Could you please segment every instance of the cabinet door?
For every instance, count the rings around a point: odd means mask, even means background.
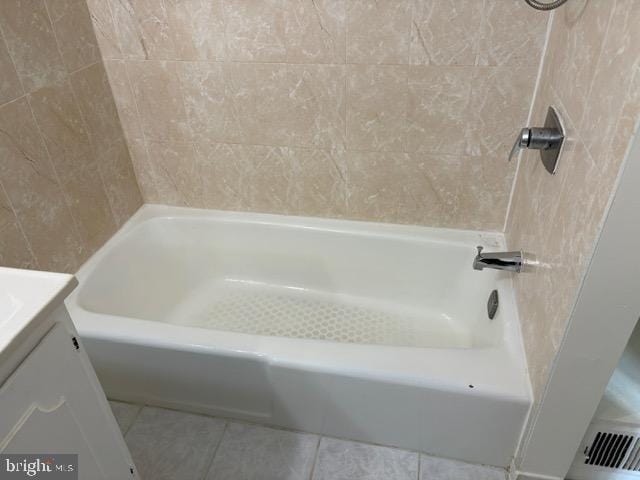
[[[77,453],[79,478],[90,480],[130,480],[135,478],[133,468],[127,448],[86,355],[76,348],[69,333],[62,324],[56,324],[0,389],[0,452],[5,453],[26,454],[54,454]]]

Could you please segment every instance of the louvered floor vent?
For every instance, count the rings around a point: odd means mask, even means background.
[[[640,427],[636,428],[632,426],[621,426],[617,424],[608,424],[604,422],[598,422],[591,425],[577,454],[567,478],[573,480],[587,480],[640,479]]]

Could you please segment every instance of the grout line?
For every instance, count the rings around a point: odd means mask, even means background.
[[[349,39],[349,23],[348,18],[350,5],[346,1],[342,3],[344,10],[343,20],[344,24],[344,61],[345,63],[344,72],[344,144],[339,147],[332,147],[335,152],[339,151],[342,156],[341,162],[343,170],[343,176],[342,189],[344,196],[341,202],[344,216],[348,216],[350,211],[351,171],[349,159],[346,157],[349,128],[348,130],[349,92],[349,73],[350,69],[347,62]],[[331,152],[331,155],[333,159],[334,152]]]
[[[115,40],[117,48],[122,58],[124,58],[123,48],[122,43],[120,39],[120,34],[116,23],[111,1],[101,0],[100,1],[105,1],[107,10],[108,10],[109,18],[113,27],[114,40]],[[102,54],[99,43],[97,41],[101,56],[101,57],[104,62],[105,58]],[[92,14],[90,6],[89,8],[91,14]],[[94,36],[95,34],[95,27],[94,29]],[[97,40],[97,34],[96,36],[96,42]]]
[[[72,221],[72,227],[79,247],[84,250],[84,242],[78,226],[77,220],[73,214],[67,198],[67,194],[55,165],[45,137],[35,115],[31,102],[30,93],[27,97],[27,102],[32,118],[41,141],[54,177],[55,182],[60,194],[62,195],[64,206]],[[73,253],[74,260],[81,264],[79,255],[82,251]],[[76,264],[73,269],[77,268]]]
[[[103,192],[107,200],[112,221],[116,231],[118,227],[118,222],[114,210],[112,201],[108,193],[108,189],[100,168],[99,153],[94,135],[90,130],[76,93],[71,77],[75,74],[99,64],[102,65],[103,72],[106,76],[106,70],[102,64],[102,58],[90,64],[70,72],[67,67],[62,53],[60,42],[56,33],[54,24],[52,21],[47,2],[43,2],[47,13],[57,48],[59,54],[67,72],[66,78],[73,101],[79,113],[82,124],[88,139],[92,157],[90,163],[94,163],[95,173],[100,180]],[[93,254],[89,241],[85,246],[79,227],[77,226],[81,244],[83,251],[86,247],[88,254]],[[75,217],[72,210],[69,209],[73,219],[76,224],[81,223]],[[91,19],[91,12],[89,12],[89,22],[91,22],[92,31],[95,33]],[[61,182],[64,194],[65,189]],[[90,171],[94,170],[89,167]]]
[[[340,145],[332,147],[309,145],[275,144],[246,142],[244,143],[215,140],[205,141],[201,140],[183,141],[158,140],[151,138],[148,142],[166,145],[174,144],[179,145],[190,145],[194,144],[213,145],[227,145],[253,147],[283,148],[312,151],[334,152],[338,149],[343,151],[346,155],[350,152],[357,153],[367,153],[403,155],[426,155],[444,157],[469,158],[475,159],[489,156],[495,154],[495,152],[488,152],[482,155],[471,155],[464,153],[459,154],[455,153],[446,153],[428,150],[381,150],[358,148],[349,148],[344,145]]]
[[[538,68],[538,72],[533,92],[532,92],[529,111],[527,119],[527,126],[531,123],[534,107],[539,93],[546,62],[548,58],[549,50],[549,42],[553,26],[555,20],[556,12],[552,12],[547,22],[547,28],[542,52]],[[502,232],[505,235],[511,213],[513,200],[518,180],[518,176],[520,169],[521,159],[523,155],[521,150],[516,158],[516,168],[511,186]]]
[[[2,42],[5,47],[10,60],[19,82],[21,91],[22,91],[22,95],[13,100],[14,101],[27,95],[28,93],[24,85],[24,83],[20,73],[17,69],[15,60],[7,42],[3,31],[0,25],[0,42]],[[11,101],[6,103],[2,105],[5,105]]]
[[[225,420],[223,430],[217,443],[212,453],[210,461],[208,463],[203,475],[202,480],[206,479],[213,465],[216,456],[225,436],[229,422]],[[217,416],[212,418],[218,418]]]
[[[156,180],[155,168],[150,159],[148,144],[149,144],[145,130],[141,120],[140,109],[139,109],[137,96],[132,84],[127,61],[123,61],[123,65],[126,82],[135,108],[136,120],[141,132],[145,157],[144,162],[146,166],[150,171],[150,179],[153,186],[154,196],[159,190]],[[142,182],[138,178],[134,167],[134,173],[143,201],[146,201],[143,189],[140,186]],[[125,134],[125,141],[129,144],[128,138]],[[130,149],[130,156],[131,154],[131,146]]]
[[[145,405],[135,404],[130,404],[128,405],[133,405],[138,407],[138,409],[135,415],[130,424],[125,431],[122,432],[123,437],[123,439],[126,435],[131,429],[139,417]],[[128,403],[126,402],[119,402],[122,403]]]
[[[27,93],[25,94],[23,94],[7,102],[0,104],[0,109],[1,109],[6,106],[12,104],[10,103],[16,102],[22,99],[25,99],[29,94]]]
[[[335,67],[356,66],[379,67],[408,67],[442,69],[463,69],[467,68],[482,69],[526,69],[532,67],[525,65],[485,65],[465,64],[443,65],[426,63],[421,64],[384,62],[380,63],[366,62],[323,63],[313,62],[264,61],[228,60],[222,59],[200,60],[168,58],[152,58],[132,57],[123,56],[123,58],[104,57],[105,60],[118,60],[141,63],[148,62],[162,62],[204,64],[227,64],[250,65],[276,65],[289,66],[312,67]]]
[[[313,476],[314,476],[320,449],[320,444],[324,436],[320,435],[318,437],[318,442],[317,442],[312,465],[309,476],[309,480],[313,480]]]
[[[142,189],[136,175],[131,158],[131,149],[128,138],[125,134],[124,125],[108,72],[105,64],[105,60],[110,60],[104,56],[97,37],[96,30],[96,26],[93,21],[94,16],[91,7],[87,5],[93,32],[96,37],[96,41],[100,55],[100,60],[95,63],[100,63],[107,80],[110,96],[116,110],[121,137],[119,140],[124,142],[129,156],[129,160],[140,195],[144,203],[144,198],[142,193]],[[106,1],[105,5],[113,31],[117,49],[122,57],[123,51],[112,7],[112,2]],[[107,198],[114,223],[117,230],[121,226],[115,211],[113,203],[103,176],[98,166],[98,172],[102,180],[103,187]],[[131,88],[125,63],[121,59],[117,59],[122,62],[126,80],[126,85],[135,103],[135,97]],[[140,123],[139,116],[136,105],[137,122]],[[116,144],[110,145],[109,149],[116,148]],[[146,152],[146,141],[144,147]]]
[[[136,173],[136,169],[133,164],[132,152],[133,150],[128,132],[125,132],[125,122],[123,122],[121,113],[107,68],[105,62],[107,60],[120,62],[124,71],[124,75],[125,85],[134,103],[136,120],[143,138],[142,138],[145,155],[145,164],[149,168],[149,157],[147,147],[147,143],[142,125],[136,98],[132,88],[125,59],[124,48],[120,38],[120,34],[115,18],[113,4],[111,1],[106,1],[107,12],[113,28],[113,35],[120,58],[109,58],[104,56],[99,41],[98,44],[101,59],[109,87],[118,117],[122,139],[126,145],[129,156],[129,162],[133,171],[136,184],[144,205],[146,200],[143,189]],[[154,175],[151,175],[151,181],[156,192],[157,188],[155,184]],[[93,13],[89,6],[90,15],[93,19]],[[96,28],[92,20],[92,25],[95,33]]]
[[[14,206],[12,201],[7,192],[3,184],[2,179],[0,179],[0,189],[3,193],[8,202],[8,205],[12,212],[15,218],[15,222],[25,242],[28,251],[31,256],[36,268],[41,268],[38,260],[34,253],[29,239],[25,232],[20,219]]]
[[[30,111],[37,129],[38,127],[30,105],[28,99],[29,94],[26,90],[21,74],[17,70],[15,61],[7,43],[5,34],[0,26],[0,42],[2,42],[5,47],[19,83],[22,94],[16,98],[0,105],[0,109],[5,106],[22,99],[26,100]],[[0,187],[2,190],[14,215],[17,227],[24,239],[25,243],[34,263],[36,268],[41,269],[40,263],[33,250],[31,243],[25,231],[20,218],[1,180],[0,181]],[[41,134],[37,132],[43,142],[44,144]]]
[[[220,4],[222,9],[222,23],[223,29],[222,33],[223,41],[223,61],[227,62],[226,61],[228,57],[228,44],[227,25],[228,25],[226,13],[226,0],[220,0]]]
[[[107,185],[101,171],[100,167],[102,163],[100,158],[101,154],[97,146],[97,142],[94,134],[90,130],[87,121],[83,112],[71,78],[71,74],[69,74],[68,81],[69,86],[74,102],[79,114],[89,142],[89,146],[93,157],[92,163],[95,163],[95,172],[100,180],[105,197],[109,206],[109,210],[113,224],[117,232],[118,222],[115,213],[112,200],[108,193]],[[84,69],[98,64],[102,65],[101,61],[82,68],[73,73],[79,72]],[[116,147],[116,143],[108,145],[110,146],[104,151],[107,152]],[[106,70],[103,65],[104,75],[107,76]],[[119,124],[120,120],[118,116]],[[108,85],[108,76],[107,83]]]
[[[100,60],[99,60],[83,66],[77,69],[68,72],[67,75],[69,77],[84,70],[94,66],[102,63],[102,59]]]
[[[79,247],[83,250],[77,254],[84,254],[86,246],[83,237],[80,233],[79,222],[76,218],[69,204],[68,197],[65,187],[57,170],[47,143],[46,138],[38,122],[31,104],[29,95],[27,100],[35,123],[37,127],[49,159],[50,164],[53,171],[62,194],[69,214],[72,220]],[[73,90],[67,68],[61,53],[60,45],[51,18],[47,4],[47,2],[43,2],[47,15],[56,46],[58,54],[65,68],[65,83],[67,83],[73,95]],[[75,259],[81,264],[81,256]],[[74,95],[74,102],[78,109],[77,102]]]
[[[609,17],[607,20],[607,24],[603,35],[602,40],[595,63],[595,66],[589,82],[589,86],[584,98],[587,100],[591,97],[593,87],[600,64],[603,60],[603,56],[606,44],[609,37],[609,33],[615,12],[616,8],[617,0],[612,8],[609,9]],[[574,125],[576,130],[582,126],[587,110],[586,108],[582,112],[581,119],[574,119]]]

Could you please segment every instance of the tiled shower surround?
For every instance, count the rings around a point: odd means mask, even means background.
[[[2,0],[0,4],[0,265],[73,272],[118,229],[142,203],[129,155],[86,5],[85,0]]]
[[[536,399],[540,399],[554,357],[561,343],[570,314],[599,232],[623,161],[640,116],[640,4],[637,0],[595,1],[571,0],[554,15],[539,90],[534,104],[532,122],[542,123],[549,104],[557,106],[565,122],[568,138],[557,174],[553,177],[545,171],[536,152],[527,152],[521,160],[506,231],[508,246],[530,252],[538,263],[531,271],[514,278],[531,379]]]
[[[514,278],[527,357],[536,401],[540,401],[549,370],[560,343],[640,111],[640,0],[571,0],[552,15],[534,11],[519,0],[0,0],[0,264],[72,272],[116,230],[143,201],[211,208],[336,217],[459,228],[505,231],[509,247],[524,250],[537,260],[537,267]],[[548,104],[556,105],[565,121],[569,138],[556,176],[547,175],[534,151],[523,154],[516,178],[516,162],[505,161],[518,129],[524,126],[532,103],[531,124],[542,124]],[[534,99],[534,88],[542,56],[544,63]]]
[[[548,16],[531,10],[519,0],[261,0],[91,0],[89,4],[145,201],[198,207],[335,217],[462,228],[502,230],[516,165],[505,162],[516,127],[526,122],[544,41]]]

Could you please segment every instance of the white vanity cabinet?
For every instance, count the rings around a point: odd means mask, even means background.
[[[7,454],[78,454],[78,478],[90,480],[130,480],[138,477],[121,433],[90,363],[63,303],[64,298],[75,285],[75,278],[65,275],[49,293],[52,298],[30,294],[29,288],[16,288],[2,279],[7,269],[0,269],[0,312],[6,318],[0,318],[0,381],[0,453]],[[30,315],[28,304],[38,300],[45,303],[32,309]],[[0,479],[4,467],[0,464]],[[22,322],[15,320],[23,314]],[[16,276],[18,271],[8,272]],[[27,277],[35,272],[26,272]]]

